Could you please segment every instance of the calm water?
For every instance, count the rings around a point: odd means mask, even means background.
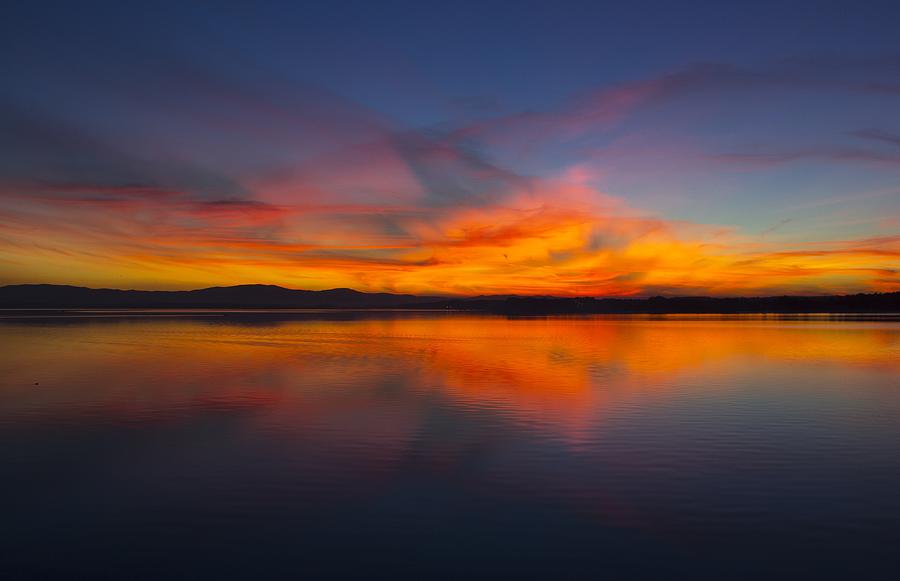
[[[900,548],[900,322],[684,318],[585,318],[521,319],[415,314],[328,314],[244,316],[234,313],[221,316],[152,318],[108,316],[0,320],[0,493],[0,565],[8,578],[397,578],[695,579],[810,578],[897,579]]]

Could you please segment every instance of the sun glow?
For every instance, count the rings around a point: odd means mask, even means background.
[[[74,190],[53,196],[18,196],[13,192],[3,198],[4,229],[0,247],[9,282],[72,282],[73,272],[82,284],[125,287],[180,288],[222,284],[263,283],[314,289],[350,286],[361,290],[463,295],[497,293],[577,295],[809,293],[828,288],[831,292],[899,289],[900,237],[797,244],[790,247],[745,237],[731,229],[666,220],[629,208],[620,200],[600,194],[577,182],[540,182],[530,190],[481,205],[463,204],[452,207],[396,206],[353,203],[324,206],[303,206],[265,202],[201,201],[180,193],[123,189],[96,193]]]

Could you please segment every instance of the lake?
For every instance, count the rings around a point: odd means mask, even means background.
[[[8,312],[0,321],[0,489],[4,503],[0,536],[4,578],[165,579],[200,578],[437,578],[664,579],[815,578],[896,579],[900,536],[900,321],[823,317],[666,317],[508,318],[442,313],[141,313],[97,312],[63,316]]]

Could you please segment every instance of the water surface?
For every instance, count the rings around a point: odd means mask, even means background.
[[[674,317],[513,319],[420,313],[172,314],[82,313],[75,317],[21,315],[0,319],[0,491],[5,504],[0,530],[2,566],[16,578],[539,578],[848,578],[895,579],[900,528],[900,323],[876,320]]]

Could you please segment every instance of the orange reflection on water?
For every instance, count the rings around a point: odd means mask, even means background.
[[[666,389],[673,379],[710,370],[751,369],[756,361],[774,365],[865,368],[890,373],[900,372],[900,332],[892,323],[671,318],[655,319],[586,318],[508,319],[473,316],[414,316],[340,321],[314,320],[257,321],[250,324],[227,324],[224,319],[111,320],[44,326],[5,323],[0,330],[6,350],[0,362],[7,405],[33,405],[48,413],[56,402],[69,411],[89,400],[93,412],[125,413],[159,409],[271,407],[314,394],[354,393],[356,399],[378,385],[398,384],[409,394],[432,392],[470,406],[492,409],[573,428],[595,420],[609,401]]]
[[[740,437],[755,438],[773,406],[791,402],[795,392],[804,410],[829,390],[829,406],[820,421],[844,421],[843,397],[865,400],[867,389],[893,385],[900,370],[900,324],[885,322],[784,321],[779,319],[649,318],[577,318],[509,319],[479,316],[386,314],[341,320],[256,317],[57,319],[34,323],[0,320],[0,428],[98,429],[175,428],[176,455],[209,465],[213,477],[235,464],[273,471],[280,478],[342,484],[335,494],[376,499],[398,481],[421,472],[442,478],[489,479],[495,493],[513,496],[553,493],[580,511],[639,527],[648,519],[625,494],[605,491],[601,476],[560,472],[561,454],[592,459],[598,450],[605,450],[602,462],[627,474],[641,473],[641,457],[678,458],[680,424],[670,424],[669,402],[679,400],[682,420],[717,425],[719,411],[729,409],[749,427]],[[757,390],[767,399],[761,416],[752,408],[735,411],[727,391]],[[605,424],[638,429],[617,446],[603,448]],[[117,472],[158,458],[115,458]],[[847,421],[865,421],[865,413],[858,413]]]

